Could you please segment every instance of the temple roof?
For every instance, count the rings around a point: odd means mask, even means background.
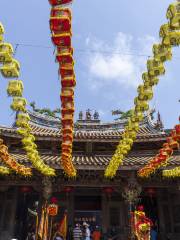
[[[75,165],[77,169],[101,170],[105,169],[111,159],[112,155],[74,155],[73,158],[73,162]],[[123,165],[119,167],[123,170],[128,170],[132,169],[136,170],[140,168],[151,160],[157,153],[157,151],[145,152],[143,150],[143,153],[139,152],[140,153],[130,153],[123,161]],[[60,162],[60,154],[41,154],[41,159],[47,164],[56,169],[61,169]],[[12,156],[20,163],[27,165],[27,166],[31,166],[31,165],[25,153],[11,153]],[[169,167],[174,166],[174,167],[179,165],[180,161],[180,155],[177,154],[179,153],[175,153],[169,160]],[[1,161],[0,159],[0,163],[2,163]]]
[[[158,122],[152,119],[152,113],[148,112],[140,126],[136,142],[140,143],[149,141],[158,144],[156,149],[145,149],[141,150],[135,147],[124,160],[120,169],[126,170],[133,169],[138,169],[144,165],[156,155],[159,148],[158,146],[165,142],[168,133],[162,129],[162,125]],[[79,120],[75,123],[74,142],[95,142],[95,145],[101,142],[102,144],[106,142],[117,144],[123,132],[127,120],[121,120],[107,123],[103,123],[99,120]],[[49,145],[49,141],[60,141],[61,135],[61,129],[60,120],[33,112],[29,112],[31,119],[30,124],[32,128],[32,132],[36,137],[37,140],[44,140],[43,144],[47,140]],[[102,170],[107,166],[112,156],[113,152],[106,149],[106,151],[95,151],[91,152],[81,151],[73,151],[73,161],[77,169]],[[40,149],[40,154],[43,161],[49,165],[56,169],[61,169],[60,162],[60,154],[59,150],[49,149],[48,150]],[[10,154],[20,163],[31,166],[23,149],[19,148],[19,144],[18,147],[12,148],[9,149]],[[0,126],[0,132],[2,137],[8,137],[20,140],[20,136],[16,133],[16,126],[8,127]],[[170,167],[178,165],[180,162],[180,156],[177,152],[169,161]],[[2,163],[0,159],[0,164]]]
[[[115,121],[112,122],[104,123],[98,120],[81,120],[83,121],[78,120],[75,124],[74,139],[76,141],[92,140],[101,139],[105,141],[108,140],[116,141],[119,140],[123,132],[127,119],[123,120]],[[61,127],[60,120],[50,117],[45,116],[41,114],[33,112],[29,112],[30,117],[31,119],[30,124],[32,129],[32,133],[38,138],[61,138]],[[163,129],[162,129],[160,124],[156,121],[152,120],[152,116],[151,112],[148,112],[144,119],[140,124],[140,129],[137,137],[137,141],[141,141],[151,139],[157,140],[164,139],[167,135]],[[5,136],[14,135],[17,137],[19,136],[16,133],[16,126],[10,127],[6,127],[0,126],[1,134]]]

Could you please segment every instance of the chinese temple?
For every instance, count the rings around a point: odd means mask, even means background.
[[[128,239],[130,211],[139,203],[144,206],[147,215],[157,227],[161,239],[166,239],[167,236],[175,240],[180,239],[180,183],[178,179],[162,179],[161,169],[154,175],[147,179],[141,179],[137,177],[137,170],[143,166],[153,157],[154,157],[165,141],[170,131],[164,129],[160,117],[156,121],[153,116],[153,111],[149,111],[140,125],[140,129],[136,140],[131,151],[125,159],[116,176],[112,179],[106,179],[104,176],[104,171],[110,160],[122,135],[127,119],[120,120],[106,123],[101,122],[97,111],[92,115],[89,109],[86,113],[80,112],[79,117],[75,124],[74,140],[73,147],[73,161],[78,171],[77,177],[75,179],[66,177],[62,170],[60,162],[61,143],[61,128],[59,119],[43,115],[36,112],[28,112],[31,118],[30,125],[35,136],[39,152],[44,162],[56,169],[56,177],[47,178],[42,175],[34,169],[33,172],[33,177],[26,178],[15,174],[8,176],[0,176],[0,239],[7,240],[13,238],[22,239],[26,239],[26,234],[31,225],[35,224],[34,209],[40,209],[43,198],[55,197],[58,201],[59,210],[57,215],[53,220],[54,223],[59,222],[66,210],[68,214],[68,226],[71,227],[76,223],[80,223],[87,222],[92,228],[97,225],[101,228],[104,235],[109,231],[113,232],[117,239]],[[21,138],[16,132],[16,125],[10,127],[0,126],[0,135],[9,149],[10,154],[19,162],[27,166],[31,166],[23,149],[21,143]],[[169,162],[168,168],[179,165],[180,159],[180,152],[176,151]]]

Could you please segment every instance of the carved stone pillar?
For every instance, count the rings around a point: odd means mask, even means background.
[[[133,210],[134,204],[139,201],[139,196],[142,190],[141,186],[139,185],[134,174],[135,173],[131,173],[131,175],[128,180],[126,185],[125,185],[122,193],[122,197],[124,198],[128,205],[128,218],[129,220],[128,239],[134,239],[134,235],[132,231],[131,220],[131,213]]]
[[[42,194],[44,199],[47,200],[51,197],[52,193],[52,182],[50,178],[48,177],[44,177],[42,181],[43,188],[42,190]]]

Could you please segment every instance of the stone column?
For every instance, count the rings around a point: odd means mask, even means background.
[[[109,200],[105,193],[102,193],[102,227],[103,233],[106,233],[109,227]]]
[[[129,223],[128,232],[128,239],[132,240],[134,239],[134,235],[132,231],[131,222],[131,213],[133,210],[134,204],[138,201],[140,193],[141,193],[141,187],[138,183],[137,181],[134,173],[132,173],[128,180],[127,184],[124,187],[124,191],[123,189],[122,195],[126,202],[127,202],[128,208],[128,219]]]

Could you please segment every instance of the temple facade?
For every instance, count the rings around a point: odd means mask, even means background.
[[[108,123],[102,123],[97,112],[91,117],[89,109],[84,116],[81,112],[75,126],[73,152],[73,161],[78,171],[77,178],[71,179],[67,178],[62,171],[60,162],[61,142],[61,128],[59,120],[33,112],[29,112],[31,119],[30,123],[32,131],[36,138],[36,143],[42,159],[46,163],[55,168],[57,173],[56,177],[50,178],[44,177],[34,169],[32,178],[26,178],[13,174],[7,177],[0,175],[0,239],[7,240],[14,238],[21,240],[26,239],[27,233],[35,222],[35,218],[33,214],[35,208],[38,212],[41,207],[44,198],[52,196],[57,198],[59,207],[58,215],[53,220],[53,224],[59,223],[66,209],[68,216],[68,223],[69,229],[76,223],[88,222],[92,228],[98,225],[102,230],[104,236],[110,234],[118,239],[128,239],[128,235],[130,230],[130,213],[137,204],[144,205],[147,216],[151,218],[158,231],[159,239],[167,239],[167,236],[174,240],[180,240],[180,181],[177,179],[168,180],[162,178],[160,169],[156,174],[147,180],[137,178],[137,170],[146,164],[151,158],[155,156],[168,136],[169,131],[164,129],[160,120],[157,121],[153,120],[152,112],[148,113],[141,124],[139,132],[136,140],[131,151],[124,160],[123,164],[119,169],[116,176],[112,179],[108,179],[104,178],[104,171],[112,156],[120,139],[127,120],[120,120]],[[8,148],[11,155],[20,163],[31,166],[23,149],[21,143],[21,138],[16,132],[16,126],[8,127],[0,126],[0,134]],[[180,153],[178,150],[171,158],[169,162],[169,169],[180,164]]]

